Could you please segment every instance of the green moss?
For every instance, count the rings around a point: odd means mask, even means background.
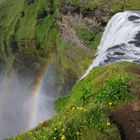
[[[100,7],[102,1],[100,0],[89,0],[85,1],[77,0],[69,0],[69,1],[72,5],[80,7],[86,9],[90,8],[91,9],[96,9]]]
[[[76,28],[77,33],[81,39],[82,39],[87,43],[92,40],[94,39],[95,33],[92,32],[85,28],[79,27]]]
[[[112,12],[117,13],[115,12],[130,10],[139,10],[140,8],[140,1],[138,0],[121,0],[123,1],[117,0],[113,0],[111,6],[111,8]]]
[[[59,73],[60,79],[59,83],[65,87],[66,85],[73,84],[81,75],[92,61],[94,56],[93,55],[99,43],[101,35],[90,31],[88,29],[81,27],[76,27],[76,32],[79,37],[90,50],[89,52],[77,47],[70,45],[61,38],[60,31],[56,23],[57,18],[61,18],[61,14],[58,9],[60,2],[59,0],[38,0],[29,5],[25,4],[24,0],[16,1],[18,0],[0,0],[0,21],[1,19],[0,28],[1,33],[0,40],[0,45],[1,47],[0,52],[4,58],[6,64],[5,71],[9,71],[14,63],[21,62],[23,58],[33,58],[33,62],[26,65],[23,62],[23,65],[32,70],[41,70],[53,55],[56,54],[54,60],[57,67],[59,66]],[[26,133],[18,135],[10,139],[17,140],[43,140],[59,139],[64,135],[66,139],[71,140],[79,139],[88,140],[111,139],[116,140],[120,139],[120,135],[116,126],[109,118],[110,113],[119,106],[122,106],[129,103],[134,100],[133,97],[133,93],[137,92],[140,87],[140,75],[136,72],[140,70],[139,65],[128,63],[120,63],[107,66],[94,68],[86,78],[76,83],[69,95],[58,99],[55,103],[56,109],[58,111],[58,115],[52,119],[39,125],[38,127]],[[139,0],[129,0],[129,2],[125,1],[113,0],[109,5],[109,1],[93,0],[82,1],[80,0],[69,0],[73,6],[77,6],[83,9],[96,9],[102,6],[106,1],[111,11],[114,12],[132,9],[135,10],[139,9]],[[13,51],[12,42],[16,40],[17,48]],[[46,14],[41,15],[45,9]],[[3,50],[5,44],[7,50]],[[4,59],[1,55],[0,59]]]
[[[77,34],[79,37],[80,38],[84,41],[85,45],[89,48],[93,50],[91,51],[94,51],[94,54],[99,44],[101,38],[101,34],[96,32],[91,31],[88,29],[81,26],[77,26],[75,30],[76,30]]]
[[[1,55],[2,55],[6,56],[1,60],[8,64],[9,66],[9,58],[4,58],[7,57],[13,57],[15,58],[10,65],[15,64],[15,66],[19,65],[18,62],[24,63],[24,65],[24,67],[28,70],[29,66],[25,64],[25,62],[22,62],[22,58],[30,55],[32,60],[31,68],[35,71],[40,71],[41,66],[45,64],[56,51],[59,46],[61,46],[61,42],[60,41],[58,42],[60,39],[59,29],[56,23],[56,19],[58,15],[59,14],[55,12],[58,12],[58,8],[59,0],[53,1],[47,0],[37,0],[30,4],[28,4],[23,0],[18,1],[14,0],[11,1],[9,0],[6,1],[1,1],[0,4],[1,13],[0,14],[0,21],[1,19],[0,28],[1,33],[0,40],[0,44],[1,48],[7,48],[1,50]]]

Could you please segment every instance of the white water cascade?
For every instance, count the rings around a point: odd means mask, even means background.
[[[107,26],[103,34],[100,44],[98,48],[97,56],[93,62],[89,67],[85,73],[81,78],[82,79],[88,75],[88,74],[94,67],[99,66],[107,65],[115,62],[126,61],[131,62],[140,63],[140,11],[128,11],[124,12],[121,12],[114,15],[107,25]]]

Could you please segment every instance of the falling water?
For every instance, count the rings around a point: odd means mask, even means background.
[[[124,61],[139,63],[140,63],[140,11],[128,11],[124,12],[121,12],[114,15],[107,25],[107,26],[104,33],[103,34],[100,44],[98,48],[97,56],[93,62],[89,67],[81,79],[82,79],[87,76],[90,71],[96,66],[98,66],[107,65],[115,62]]]

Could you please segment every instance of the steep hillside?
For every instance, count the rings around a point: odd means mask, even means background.
[[[95,52],[100,40],[101,35],[107,22],[116,11],[131,9],[135,9],[135,10],[139,8],[139,4],[138,0],[132,1],[128,3],[124,0],[120,2],[116,0],[110,1],[109,0],[103,1],[90,1],[58,0],[21,0],[17,2],[16,0],[5,0],[7,1],[0,0],[0,7],[1,11],[0,16],[1,23],[0,24],[0,30],[1,34],[0,39],[0,66],[1,70],[5,73],[9,72],[10,70],[14,68],[20,76],[26,77],[30,76],[35,79],[38,74],[45,69],[47,64],[53,61],[56,73],[61,76],[58,78],[60,85],[64,87],[65,82],[71,86],[81,75],[92,61],[94,57]],[[67,87],[65,91],[60,91],[64,93],[70,87]],[[72,77],[71,81],[69,84],[69,78]]]
[[[108,140],[126,140],[124,139],[132,140],[136,140],[140,137],[139,132],[139,117],[140,113],[139,102],[140,104],[139,97],[140,97],[139,93],[140,85],[139,87],[140,79],[140,66],[136,64],[128,63],[124,62],[122,63],[114,64],[109,66],[103,67],[98,67],[92,70],[88,76],[83,80],[77,83],[67,97],[63,97],[56,101],[55,105],[58,112],[58,115],[49,121],[40,124],[36,129],[32,130],[27,133],[14,137],[13,140],[22,140],[26,139],[31,140],[49,140],[58,139],[65,140],[65,139],[69,140],[73,139],[74,140],[78,139],[83,140],[101,140],[99,139]]]
[[[139,76],[140,66],[136,64],[126,63],[120,63],[109,66],[94,68],[91,72],[85,79],[76,83],[76,82],[81,76],[95,57],[96,51],[100,41],[103,32],[106,25],[110,19],[116,12],[128,10],[140,10],[140,4],[139,0],[57,0],[0,0],[0,30],[1,34],[0,39],[0,72],[6,74],[13,70],[21,77],[31,77],[34,83],[41,73],[45,71],[50,63],[51,67],[51,75],[48,79],[50,87],[53,87],[58,95],[67,95],[69,91],[71,91],[68,96],[58,99],[55,104],[58,115],[52,119],[41,124],[36,128],[26,133],[17,136],[10,139],[19,140],[47,140],[59,139],[63,140],[68,139],[98,140],[102,139],[107,140],[117,140],[121,139],[136,140],[140,137],[139,132],[139,95]],[[132,131],[134,135],[130,135]],[[128,119],[125,119],[127,115]]]
[[[94,53],[97,47],[99,41],[95,42],[95,45],[91,47],[89,51],[82,41],[79,38],[75,31],[76,30],[69,31],[65,33],[67,37],[75,35],[75,43],[72,38],[70,41],[63,39],[63,33],[61,37],[61,22],[63,15],[59,11],[60,3],[62,1],[38,0],[21,0],[17,2],[16,0],[10,1],[11,0],[4,1],[0,0],[0,7],[1,11],[0,16],[1,23],[0,24],[0,30],[1,34],[0,39],[0,64],[1,72],[7,73],[11,71],[11,69],[15,69],[18,74],[23,77],[27,77],[29,76],[36,79],[37,75],[46,69],[46,65],[53,61],[56,73],[59,74],[54,78],[58,77],[57,80],[60,80],[59,85],[62,86],[64,85],[64,82],[68,82],[69,86],[70,87],[66,87],[66,91],[59,91],[65,93],[88,66],[94,56]],[[93,37],[90,37],[89,35],[95,36],[93,32],[88,32],[90,33],[86,33],[88,37],[85,39],[89,42],[88,40],[93,40]],[[76,45],[81,43],[85,47],[79,47]],[[66,25],[69,29],[69,23],[66,23]],[[72,80],[68,80],[70,76]],[[74,68],[77,67],[77,70]]]
[[[55,22],[54,12],[55,10],[55,5],[53,1],[49,1],[23,0],[18,1],[13,0],[13,1],[8,0],[6,1],[1,1],[0,6],[1,11],[0,18],[1,21],[0,26],[1,35],[0,39],[1,51],[0,49],[1,63],[1,69],[5,69],[3,71],[10,70],[10,66],[14,66],[19,72],[25,73],[29,73],[33,72],[33,74],[37,72],[38,68],[50,57],[52,53],[56,50],[59,38],[59,30]]]

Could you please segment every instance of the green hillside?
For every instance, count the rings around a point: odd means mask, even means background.
[[[56,73],[53,78],[58,81],[58,93],[65,96],[69,91],[68,95],[57,100],[55,104],[58,115],[52,119],[41,124],[36,128],[26,133],[11,138],[11,140],[74,140],[120,140],[123,135],[120,131],[120,124],[118,125],[119,120],[116,119],[116,113],[122,113],[121,111],[126,109],[131,110],[132,107],[139,102],[140,65],[128,63],[119,63],[104,67],[98,67],[92,70],[90,74],[83,80],[76,83],[76,82],[81,76],[95,57],[95,54],[105,27],[111,17],[116,13],[120,11],[131,10],[140,10],[140,4],[139,0],[59,0],[0,0],[0,33],[0,72],[9,73],[13,68],[22,77],[32,76],[33,80],[37,78],[44,69],[52,62]],[[128,133],[124,135],[131,136]],[[126,126],[122,123],[122,127]]]
[[[18,67],[18,65],[24,65],[26,69],[33,70],[34,70],[35,73],[37,69],[47,58],[48,60],[50,56],[54,51],[57,47],[57,43],[59,46],[59,30],[55,22],[55,4],[51,1],[41,0],[43,1],[27,0],[18,0],[20,1],[12,0],[8,0],[4,1],[1,1],[0,7],[1,11],[0,16],[1,23],[0,24],[0,32],[1,30],[0,43],[1,47],[0,53],[1,59],[0,59],[2,63],[7,64],[11,63],[11,62]],[[30,62],[24,62],[24,60],[28,61]],[[6,69],[2,67],[4,70]]]
[[[119,130],[114,122],[118,121],[110,117],[120,109],[125,109],[127,105],[131,111],[130,105],[134,106],[135,103],[139,102],[139,92],[140,84],[139,86],[140,80],[140,66],[138,65],[124,62],[122,63],[114,64],[109,66],[103,67],[97,67],[91,71],[89,75],[83,80],[78,82],[73,88],[69,95],[65,97],[60,98],[55,102],[56,108],[58,115],[52,119],[46,122],[40,124],[36,129],[32,130],[27,133],[15,137],[11,140],[26,140],[24,139],[33,140],[54,140],[52,139],[60,140],[58,139],[65,140],[78,140],[76,139],[85,140],[120,140],[121,136]],[[121,114],[123,119],[123,112],[122,114]],[[125,135],[131,135],[130,133]],[[127,122],[128,124],[131,122]],[[131,138],[132,136],[128,137]]]

